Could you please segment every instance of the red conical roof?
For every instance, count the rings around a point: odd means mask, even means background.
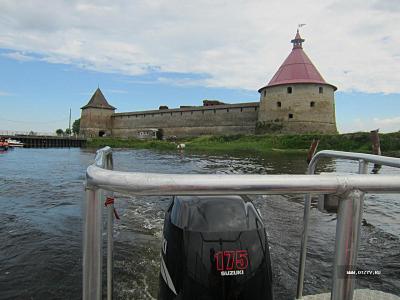
[[[303,50],[302,45],[304,41],[301,37],[297,29],[297,33],[295,37],[291,42],[293,43],[293,47],[292,51],[269,82],[266,87],[286,84],[303,83],[311,83],[328,84],[323,78],[306,54]],[[332,85],[336,91],[336,87]]]

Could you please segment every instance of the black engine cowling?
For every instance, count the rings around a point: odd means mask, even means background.
[[[161,262],[159,299],[163,300],[176,299],[230,299],[234,300],[245,299],[272,299],[272,276],[268,243],[264,225],[259,214],[250,201],[246,201],[238,196],[183,196],[175,197],[165,216],[161,254]]]

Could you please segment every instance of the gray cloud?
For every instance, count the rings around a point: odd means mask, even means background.
[[[110,72],[132,75],[145,74],[155,69],[160,72],[208,74],[207,78],[199,80],[195,84],[219,87],[257,89],[268,81],[291,50],[290,40],[294,35],[298,23],[307,23],[302,29],[302,34],[306,41],[304,48],[324,76],[326,80],[344,90],[391,93],[400,92],[400,64],[397,56],[400,40],[397,30],[400,24],[396,1],[353,0],[329,1],[306,0],[297,2],[288,0],[277,1],[241,0],[227,2],[215,0],[187,1],[175,0],[131,1],[127,0],[113,1],[47,1],[43,0],[25,1],[23,6],[13,0],[0,0],[0,47],[10,49],[19,54],[33,53],[46,62],[72,64],[82,68],[103,72]],[[181,84],[194,84],[191,80],[181,80]]]
[[[379,0],[374,2],[372,7],[378,10],[381,10],[387,12],[400,12],[400,2],[397,0]]]

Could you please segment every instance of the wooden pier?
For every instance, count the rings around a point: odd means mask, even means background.
[[[72,147],[81,147],[85,145],[86,139],[82,137],[68,136],[48,136],[26,135],[1,135],[5,138],[10,138],[24,143],[24,147],[29,148],[51,148]]]

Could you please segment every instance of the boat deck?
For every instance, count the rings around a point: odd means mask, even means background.
[[[381,291],[365,289],[357,289],[359,290],[355,290],[353,300],[400,300],[400,297],[387,293],[381,292]],[[331,294],[332,293],[322,293],[324,294],[311,295],[303,296],[302,300],[330,300]]]

